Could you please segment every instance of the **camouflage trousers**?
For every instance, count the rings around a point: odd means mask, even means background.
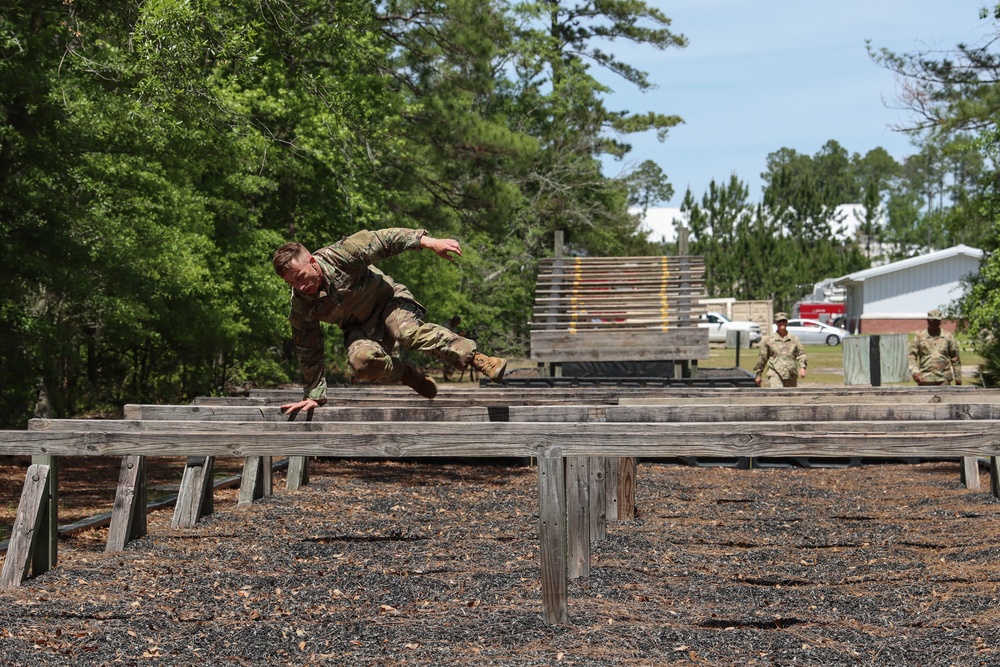
[[[790,378],[785,379],[781,378],[777,373],[772,372],[768,372],[765,377],[765,382],[761,383],[768,388],[797,387],[798,377],[798,373],[793,373]]]
[[[348,362],[358,379],[378,383],[395,383],[400,381],[403,373],[403,362],[391,353],[397,342],[404,348],[424,352],[456,368],[463,369],[470,363],[477,348],[475,342],[463,337],[440,325],[424,322],[424,311],[419,305],[407,300],[393,299],[388,303],[383,311],[384,334],[381,340],[370,338],[360,329],[353,330],[344,337],[348,348]]]

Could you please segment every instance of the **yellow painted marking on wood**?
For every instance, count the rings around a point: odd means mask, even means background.
[[[666,322],[669,316],[670,306],[667,291],[667,286],[670,276],[670,268],[665,255],[661,259],[661,291],[660,289],[661,315],[662,320],[661,327],[661,331],[668,331],[668,326]]]

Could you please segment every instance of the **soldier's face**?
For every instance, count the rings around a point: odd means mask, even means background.
[[[928,319],[927,322],[929,332],[935,333],[940,330],[940,320],[932,319]]]
[[[777,332],[779,335],[784,336],[787,332],[787,320],[780,320],[775,323]]]
[[[282,277],[286,282],[298,291],[304,294],[310,295],[314,294],[321,288],[323,279],[322,271],[316,259],[311,255],[304,255],[291,262]]]

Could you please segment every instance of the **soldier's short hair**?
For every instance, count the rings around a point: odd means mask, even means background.
[[[304,254],[310,254],[306,247],[297,242],[288,242],[277,249],[273,257],[273,266],[276,272],[279,276],[283,277],[289,266],[293,262]]]

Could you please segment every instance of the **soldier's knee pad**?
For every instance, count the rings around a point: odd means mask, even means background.
[[[388,367],[390,359],[389,355],[385,352],[372,350],[365,350],[349,357],[349,364],[357,376],[366,379],[376,379],[385,373]]]

